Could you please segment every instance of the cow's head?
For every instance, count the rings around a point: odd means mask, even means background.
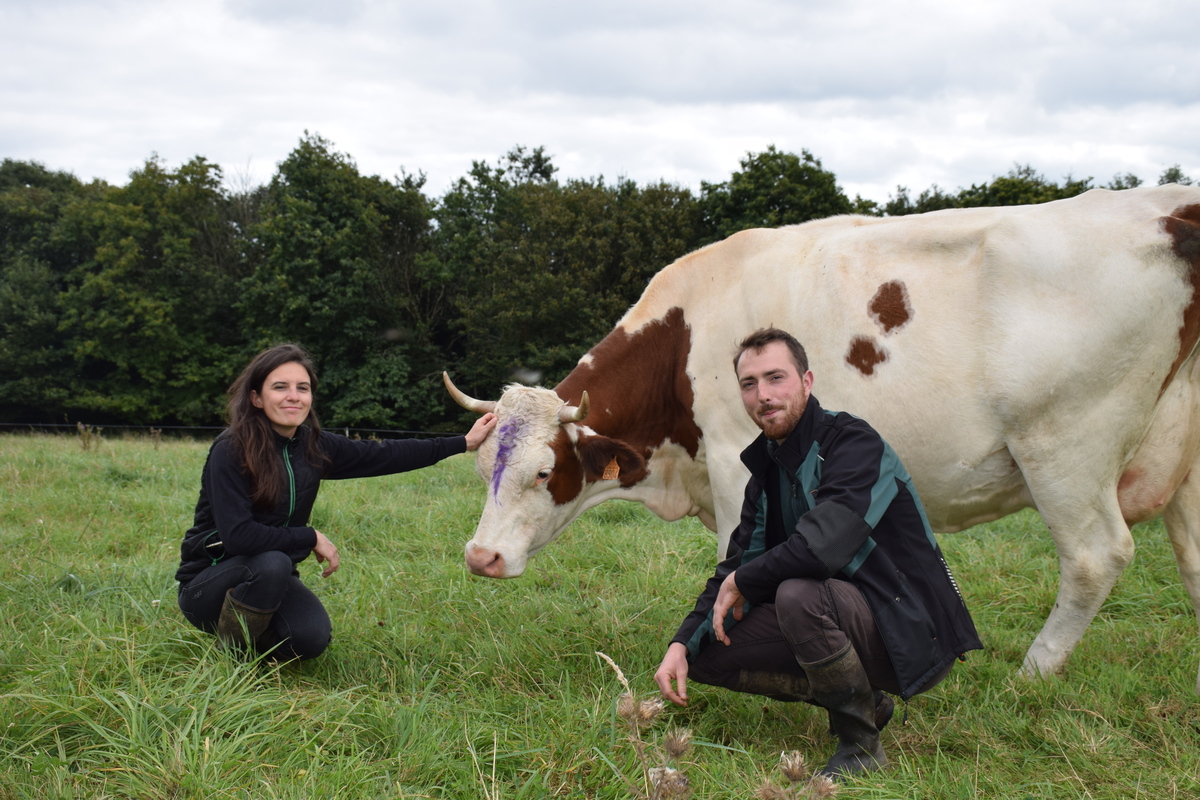
[[[476,470],[487,486],[486,503],[473,539],[466,546],[466,562],[472,573],[496,578],[520,576],[530,558],[560,534],[580,513],[646,476],[645,458],[623,442],[599,435],[583,424],[590,405],[585,391],[577,406],[571,406],[552,390],[511,385],[505,389],[499,401],[480,401],[460,393],[444,372],[444,384],[459,405],[478,413],[494,412],[498,416],[497,426],[476,452]]]

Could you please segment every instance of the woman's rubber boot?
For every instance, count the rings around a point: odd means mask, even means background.
[[[843,775],[876,770],[886,767],[888,762],[882,747],[876,722],[876,697],[855,649],[849,643],[843,651],[821,662],[801,665],[807,673],[814,701],[827,709],[832,727],[838,739],[838,749],[820,773],[835,779]]]
[[[250,607],[234,599],[231,588],[226,595],[219,616],[216,633],[222,649],[246,650],[248,641],[256,650],[260,639],[266,631],[276,609],[264,610]]]

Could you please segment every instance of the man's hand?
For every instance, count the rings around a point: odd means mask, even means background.
[[[726,577],[720,587],[713,609],[713,632],[717,639],[727,646],[731,642],[724,629],[724,621],[726,615],[732,607],[734,619],[740,621],[743,616],[743,608],[745,600],[737,586],[735,580],[736,570]]]
[[[659,668],[655,674],[654,678],[663,696],[677,705],[687,706],[687,699],[686,683],[688,668],[686,645],[677,642],[670,644]],[[677,685],[678,691],[674,690]]]
[[[494,428],[498,418],[494,413],[488,412],[481,416],[474,424],[470,430],[466,435],[466,451],[474,451],[479,447],[493,428]]]
[[[316,531],[317,542],[313,549],[315,555],[318,562],[328,562],[326,567],[322,573],[322,578],[327,578],[337,570],[340,564],[340,560],[337,548],[333,544],[326,536],[319,531]]]

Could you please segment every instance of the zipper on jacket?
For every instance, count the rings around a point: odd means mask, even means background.
[[[796,477],[785,465],[778,456],[779,445],[770,446],[774,443],[768,443],[768,453],[781,477],[781,484],[785,483],[787,490],[781,485],[780,502],[789,506],[792,514],[783,513],[783,520],[785,528],[789,527],[788,523],[793,519],[797,522],[811,508],[807,498],[801,499],[802,484]],[[786,496],[789,492],[791,496],[789,500]],[[785,532],[785,538],[790,534]]]
[[[291,518],[294,511],[296,499],[295,480],[293,469],[290,463],[289,450],[289,446],[295,439],[289,439],[283,446],[282,453],[289,480],[289,510],[288,517],[285,527],[291,527]]]

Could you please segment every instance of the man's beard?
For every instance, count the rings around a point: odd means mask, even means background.
[[[804,405],[799,403],[794,405],[782,406],[782,413],[768,420],[762,418],[763,414],[775,409],[774,408],[760,409],[756,414],[754,420],[758,426],[769,439],[776,440],[784,439],[795,427],[804,411]]]

